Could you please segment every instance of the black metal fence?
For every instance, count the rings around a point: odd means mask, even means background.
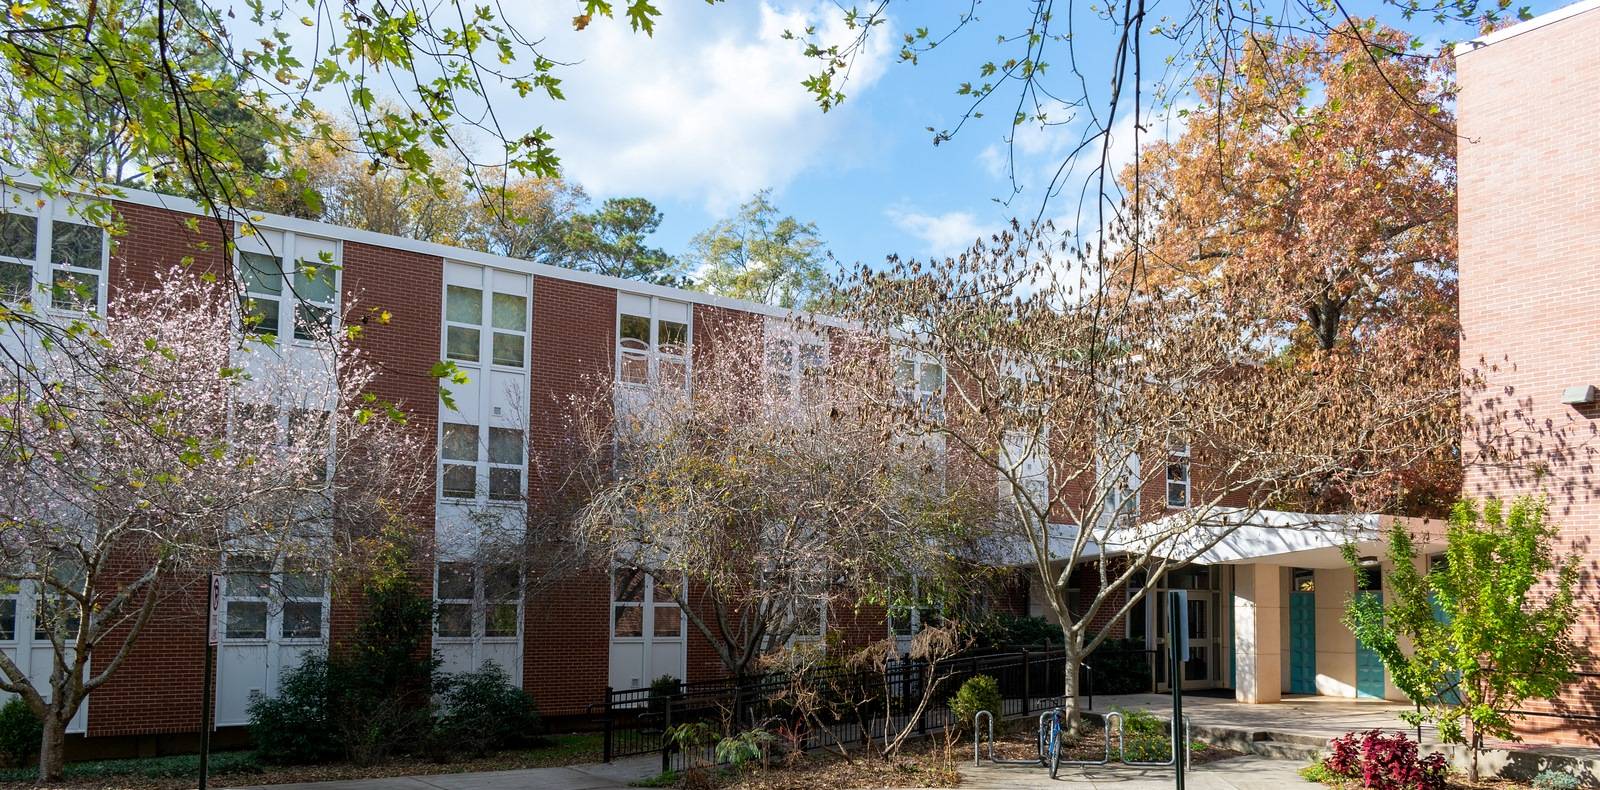
[[[880,671],[831,666],[805,671],[799,678],[786,671],[678,685],[674,692],[659,688],[608,690],[606,701],[590,709],[603,719],[604,759],[660,753],[663,771],[683,767],[684,755],[670,743],[667,733],[676,726],[701,721],[724,733],[764,728],[787,748],[806,750],[878,740],[912,728],[919,734],[941,731],[951,724],[950,699],[971,676],[986,675],[997,680],[1005,717],[1025,716],[1055,707],[1063,695],[1065,658],[1061,650],[1022,650],[968,655],[946,660],[932,667],[923,662],[899,661]],[[1096,664],[1117,670],[1114,692],[1154,691],[1154,651],[1095,652],[1080,668],[1079,689],[1091,711],[1098,679],[1103,689],[1108,677],[1096,678]],[[927,706],[917,711],[928,684],[935,684]]]

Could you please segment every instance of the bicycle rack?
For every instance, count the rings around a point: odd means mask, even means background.
[[[1045,765],[1043,741],[1044,735],[1043,730],[1048,713],[1041,714],[1039,735],[1036,741],[1039,757],[1035,759],[1023,759],[1001,758],[995,755],[994,716],[988,710],[980,710],[974,717],[975,742],[974,747],[974,767],[981,765],[981,748],[984,730],[981,723],[987,720],[987,729],[989,749],[988,758],[991,763],[998,765],[1019,765],[1040,766]]]
[[[1176,737],[1172,738],[1172,753],[1166,761],[1131,761],[1126,758],[1124,734],[1120,725],[1118,731],[1118,742],[1119,758],[1123,764],[1138,767],[1161,767],[1174,766],[1177,760],[1178,744]],[[1187,770],[1191,765],[1190,752],[1190,718],[1186,715],[1181,718],[1183,734],[1183,744],[1184,766]],[[1169,724],[1169,728],[1175,737],[1177,727]],[[1119,715],[1114,712],[1106,715]]]
[[[1036,745],[1039,756],[1035,759],[999,758],[995,753],[994,716],[988,711],[979,711],[974,718],[974,767],[980,766],[983,760],[982,745],[987,731],[989,762],[996,765],[1046,766],[1050,763],[1045,751],[1047,720],[1056,709],[1040,714]],[[1100,760],[1060,760],[1060,765],[1097,766],[1109,764],[1111,735],[1114,723],[1116,728],[1119,760],[1124,765],[1138,767],[1167,767],[1176,765],[1178,744],[1176,738],[1172,742],[1172,753],[1166,761],[1136,761],[1127,759],[1123,715],[1113,711],[1104,715],[1105,752]],[[1182,745],[1185,769],[1191,766],[1191,749],[1190,718],[1184,715],[1181,719],[1183,735]]]

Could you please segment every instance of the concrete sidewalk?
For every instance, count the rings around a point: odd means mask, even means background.
[[[446,773],[427,775],[309,783],[282,784],[253,787],[247,790],[612,790],[628,787],[630,782],[656,775],[660,770],[660,759],[657,755],[621,759],[609,764],[596,764],[472,773]]]
[[[987,764],[981,767],[962,766],[961,790],[1013,790],[1017,788],[1081,788],[1085,790],[1170,790],[1175,782],[1172,768],[1137,768],[1113,765],[1092,767],[1063,767],[1057,780],[1050,779],[1047,768],[996,766]],[[1305,763],[1247,755],[1194,766],[1184,774],[1186,790],[1295,790],[1299,788],[1322,787],[1302,779],[1297,772]]]

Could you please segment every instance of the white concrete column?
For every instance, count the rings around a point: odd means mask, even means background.
[[[1236,700],[1247,703],[1266,703],[1280,701],[1282,693],[1282,638],[1279,630],[1284,615],[1279,566],[1263,564],[1236,565],[1233,604],[1235,653],[1237,661],[1236,684]]]

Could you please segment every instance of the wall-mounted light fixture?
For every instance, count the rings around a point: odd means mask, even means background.
[[[1569,405],[1584,405],[1593,403],[1600,398],[1600,392],[1592,385],[1576,385],[1567,387],[1562,393],[1562,403]]]

